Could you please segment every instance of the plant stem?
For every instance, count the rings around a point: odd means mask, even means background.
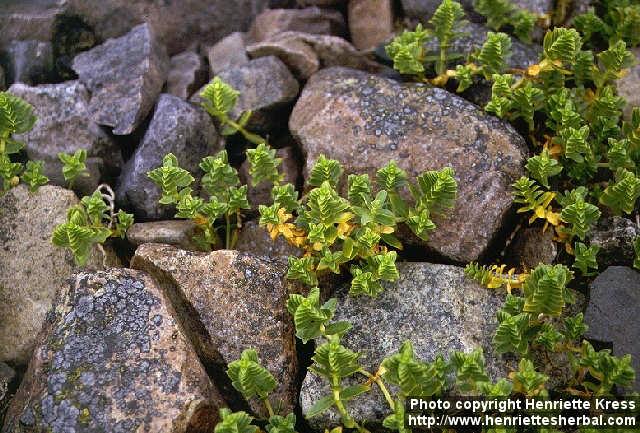
[[[268,397],[262,400],[268,412],[270,418],[271,417],[275,415],[273,414],[275,414],[268,398]]]
[[[225,216],[226,223],[226,227],[225,248],[230,250],[231,246],[231,227],[230,214],[227,212]]]

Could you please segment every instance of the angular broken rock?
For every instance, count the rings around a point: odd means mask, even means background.
[[[217,75],[224,81],[240,92],[237,103],[231,114],[231,118],[237,118],[243,111],[252,110],[253,114],[248,124],[249,130],[257,130],[263,133],[282,124],[282,116],[288,114],[295,99],[299,92],[299,84],[285,65],[276,57],[270,56],[253,60],[246,64],[225,70]],[[201,99],[198,92],[190,99],[194,103],[199,103]]]
[[[393,5],[391,0],[350,0],[348,4],[348,20],[351,37],[353,44],[357,49],[364,50],[374,48],[378,45],[386,41],[393,35],[394,19]]]
[[[197,90],[207,82],[208,76],[208,70],[202,57],[194,51],[186,51],[171,58],[170,71],[167,78],[167,93],[171,94],[180,98],[186,100]]]
[[[103,272],[78,274],[60,294],[60,298],[49,315],[40,335],[40,341],[21,385],[9,408],[3,432],[50,431],[54,433],[107,431],[120,432],[146,431],[181,433],[192,432],[207,433],[213,431],[217,416],[217,409],[225,404],[208,377],[193,348],[174,317],[175,312],[155,282],[141,271],[111,269]]]
[[[74,265],[72,254],[64,249],[56,247],[51,243],[51,234],[56,226],[66,221],[67,209],[79,203],[73,192],[59,187],[47,186],[40,187],[36,193],[30,193],[25,185],[19,185],[0,198],[0,361],[22,366],[28,363],[39,332],[47,312],[56,298],[56,292],[65,280],[79,269]],[[102,254],[95,248],[85,268],[90,269],[100,269],[104,266]],[[109,248],[104,248],[108,255],[105,259],[106,266],[117,266],[119,262]]]
[[[612,344],[613,354],[617,356],[632,354],[632,365],[636,372],[635,391],[640,391],[640,341],[638,337],[640,333],[640,322],[637,318],[640,314],[640,273],[628,267],[610,266],[592,282],[590,289],[590,298],[585,314],[585,322],[589,327],[585,335],[586,338],[602,343]]]
[[[141,143],[123,169],[119,179],[116,194],[119,202],[131,208],[137,216],[155,219],[170,217],[175,213],[171,206],[160,205],[161,190],[148,178],[148,172],[162,165],[163,157],[169,153],[175,154],[181,167],[189,171],[199,178],[199,164],[202,158],[219,149],[219,138],[210,116],[203,110],[173,95],[162,94],[159,99],[148,128]]]
[[[478,107],[442,89],[416,84],[403,84],[359,71],[342,68],[333,68],[320,71],[309,80],[292,113],[289,124],[291,132],[299,142],[306,157],[305,178],[321,154],[339,160],[344,166],[346,174],[367,173],[374,175],[376,170],[393,160],[413,178],[426,170],[437,170],[449,165],[455,169],[459,192],[455,208],[444,218],[436,218],[437,228],[431,235],[428,245],[449,258],[461,262],[475,261],[487,248],[491,240],[498,232],[512,205],[511,184],[522,175],[526,149],[524,141],[511,126],[495,117],[484,114]],[[408,241],[417,242],[415,238],[409,236]]]
[[[591,232],[591,237],[590,244],[600,248],[597,255],[598,263],[601,269],[611,265],[622,265],[631,266],[635,258],[634,243],[635,239],[640,235],[640,227],[633,221],[627,218],[619,216],[613,216],[600,219]]]
[[[166,80],[169,67],[169,59],[163,47],[148,24],[140,24],[122,37],[108,40],[101,45],[78,55],[73,62],[73,68],[78,75],[80,80],[91,92],[90,112],[97,123],[112,127],[115,135],[130,135],[144,119],[151,109]]]
[[[431,362],[440,354],[447,359],[452,351],[470,352],[477,348],[483,348],[488,375],[494,380],[507,374],[507,366],[493,350],[492,340],[497,324],[496,314],[504,300],[495,292],[481,287],[464,276],[463,269],[458,267],[425,263],[403,263],[398,265],[400,277],[396,284],[387,284],[385,290],[378,298],[352,297],[347,294],[348,288],[342,288],[337,294],[338,301],[335,320],[348,320],[354,327],[346,333],[342,341],[345,346],[361,353],[360,362],[367,371],[374,373],[384,358],[396,353],[404,341],[411,339],[417,358]],[[366,421],[367,425],[378,425],[388,413],[388,406],[378,388],[372,386],[372,391],[361,395],[348,403],[349,412],[357,421]],[[309,372],[301,385],[300,402],[303,413],[307,413],[313,404],[331,392],[326,382]],[[308,420],[316,428],[324,428],[334,424],[339,420],[337,412],[331,410]],[[362,383],[362,377],[356,377],[351,383]]]
[[[245,43],[245,35],[240,32],[234,32],[221,40],[214,45],[206,49],[208,58],[211,76],[214,76],[227,69],[244,65],[248,63],[249,59],[246,52]]]
[[[59,152],[72,153],[80,149],[86,149],[89,158],[96,157],[92,164],[108,171],[118,170],[122,164],[122,158],[119,147],[99,125],[92,120],[89,110],[89,92],[79,81],[70,81],[62,83],[42,85],[33,87],[22,84],[14,84],[8,91],[32,104],[37,120],[33,129],[18,138],[26,144],[26,152],[31,160],[41,160],[45,162],[45,173],[54,184],[67,185],[61,173],[62,165],[57,156]]]
[[[372,72],[377,72],[381,69],[381,65],[375,62],[367,55],[360,52],[352,45],[344,39],[339,37],[326,35],[317,35],[293,31],[288,31],[276,35],[267,41],[259,42],[247,46],[247,51],[252,58],[272,55],[280,58],[295,74],[299,79],[306,80],[319,69],[334,66],[342,66],[365,70]],[[311,49],[302,48],[305,46]]]
[[[133,224],[128,230],[126,235],[129,242],[136,246],[148,243],[163,243],[190,250],[200,250],[193,241],[193,237],[195,234],[196,226],[194,222],[190,220],[179,220],[168,220],[138,223]]]
[[[285,305],[288,297],[286,278],[287,267],[285,261],[228,250],[215,251],[209,254],[184,251],[171,246],[158,244],[145,244],[138,248],[132,262],[132,267],[151,273],[170,295],[201,358],[216,366],[218,373],[224,375],[225,365],[239,358],[244,349],[255,348],[263,364],[275,377],[278,387],[273,395],[274,400],[282,402],[286,414],[296,403],[296,361],[293,324]],[[255,412],[263,413],[262,404],[251,404]]]
[[[288,31],[296,31],[322,35],[345,36],[346,32],[346,26],[344,18],[340,12],[329,9],[321,9],[317,7],[310,7],[303,9],[270,9],[263,12],[256,17],[249,32],[250,38],[255,42],[259,42],[267,40],[280,33]]]

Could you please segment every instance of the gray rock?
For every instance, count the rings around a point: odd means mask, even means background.
[[[632,355],[632,365],[636,372],[640,371],[640,342],[637,337],[640,333],[640,322],[637,318],[640,314],[640,273],[628,267],[610,266],[592,282],[590,289],[590,298],[585,314],[585,322],[589,327],[585,337],[591,340],[612,344],[614,356]],[[640,391],[640,375],[636,375],[634,391]]]
[[[207,49],[207,56],[209,61],[210,73],[214,76],[227,69],[243,66],[249,62],[245,46],[245,37],[243,33],[238,32],[234,32]]]
[[[426,23],[432,16],[439,5],[441,4],[441,0],[401,0],[402,7],[406,17],[418,19]],[[554,8],[554,4],[553,0],[514,0],[510,3],[519,8],[526,9],[536,14],[543,14],[552,12]],[[485,19],[475,11],[474,4],[474,0],[460,0],[460,2],[467,13],[467,18],[475,22],[481,22]]]
[[[271,192],[273,185],[271,182],[263,182],[256,186],[252,186],[249,171],[250,164],[248,160],[244,161],[239,170],[239,174],[241,182],[248,185],[248,190],[247,195],[249,202],[253,208],[257,210],[259,205],[263,204],[267,205],[272,203]],[[292,184],[296,186],[301,173],[294,149],[291,147],[281,148],[276,150],[276,157],[281,158],[282,162],[280,169],[284,176],[283,182]]]
[[[56,292],[62,283],[79,269],[73,263],[72,253],[52,245],[50,238],[55,227],[65,221],[68,208],[77,204],[78,200],[72,191],[52,186],[43,186],[35,193],[30,193],[25,185],[20,185],[0,198],[0,361],[22,366],[27,365],[46,314],[56,299]],[[103,256],[95,248],[86,267],[90,269],[99,269],[103,267]],[[118,266],[118,261],[107,246],[106,266]]]
[[[626,99],[627,103],[624,110],[625,119],[631,119],[632,108],[640,106],[640,63],[637,63],[636,65],[632,67],[627,75],[617,81],[617,86],[618,94]],[[636,60],[640,62],[640,47],[633,50]]]
[[[196,225],[190,220],[166,220],[164,221],[159,221],[140,223],[135,223],[127,232],[127,240],[134,245],[137,246],[148,243],[163,243],[190,250],[198,250],[198,248],[192,240],[195,233]]]
[[[340,5],[346,2],[346,0],[296,0],[296,3],[300,6],[304,7],[309,6],[318,6],[323,7]]]
[[[187,100],[192,94],[206,83],[208,78],[208,71],[205,63],[202,57],[193,51],[186,51],[171,58],[170,71],[167,78],[166,92],[182,99]]]
[[[626,218],[615,216],[601,219],[591,232],[591,244],[600,247],[597,259],[601,268],[611,265],[626,265],[630,266],[633,262],[635,255],[633,244],[636,237],[640,236],[640,228],[632,221]]]
[[[216,251],[209,254],[184,251],[171,246],[158,244],[145,244],[138,248],[132,262],[132,267],[150,272],[178,304],[177,309],[182,315],[184,325],[201,357],[222,372],[226,364],[239,358],[244,349],[255,348],[263,364],[275,377],[278,388],[274,391],[273,400],[281,402],[284,414],[293,408],[297,397],[296,388],[297,359],[295,353],[294,332],[291,316],[287,313],[285,304],[288,297],[286,274],[286,261],[227,250]],[[264,413],[263,404],[252,402],[251,406],[255,412]]]
[[[339,37],[323,35],[317,35],[299,32],[284,32],[276,35],[270,40],[249,45],[246,50],[252,58],[271,55],[279,57],[296,75],[300,79],[305,80],[320,69],[335,66],[342,66],[365,70],[378,73],[381,69],[381,65],[373,61],[370,56],[359,51],[347,41]]]
[[[65,10],[66,0],[4,0],[0,9],[0,28],[3,30],[0,33],[0,46],[5,46],[15,40],[35,40],[51,42],[57,19]]]
[[[210,45],[231,33],[237,31],[246,31],[254,17],[267,8],[270,0],[207,0],[165,0],[159,1],[137,0],[67,0],[69,4],[68,13],[79,15],[93,28],[100,39],[118,37],[128,32],[135,25],[146,22],[153,26],[161,43],[166,46],[169,54],[173,55],[192,48],[197,44]]]
[[[360,363],[370,372],[375,372],[384,358],[396,353],[404,341],[411,340],[418,358],[431,362],[438,354],[448,358],[452,351],[469,352],[479,347],[483,348],[488,372],[493,379],[504,376],[508,366],[494,353],[491,341],[497,324],[496,313],[502,305],[502,298],[493,291],[485,289],[465,278],[462,268],[424,263],[403,263],[398,265],[400,278],[396,284],[386,286],[386,290],[377,298],[351,297],[346,293],[348,289],[344,288],[337,293],[338,303],[335,320],[349,320],[354,326],[345,336],[342,342],[345,346],[361,353]],[[388,406],[378,389],[372,386],[372,392],[361,395],[349,403],[349,411],[357,421],[366,421],[368,425],[378,425],[388,413]],[[306,413],[319,398],[329,393],[327,385],[312,373],[308,373],[302,385],[300,400],[302,412]],[[334,424],[338,419],[337,413],[332,410],[309,420],[313,427],[320,429]],[[362,382],[361,377],[357,377],[357,382]]]
[[[272,240],[266,228],[261,227],[254,221],[246,221],[239,233],[238,240],[236,244],[235,249],[241,252],[249,253],[254,255],[268,257],[272,258],[276,257],[301,256],[303,251],[289,244],[284,238],[280,236],[276,239]]]
[[[124,269],[112,269],[104,272],[80,273],[61,289],[60,298],[48,316],[40,336],[40,340],[23,381],[8,411],[3,432],[49,431],[53,433],[109,431],[116,432],[148,431],[184,433],[213,431],[217,418],[217,410],[225,404],[206,373],[189,341],[174,316],[175,311],[159,286],[145,273]]]
[[[249,34],[250,38],[255,42],[259,42],[272,39],[277,34],[288,31],[297,31],[312,34],[341,36],[346,36],[346,24],[344,18],[338,11],[327,9],[321,9],[317,7],[311,7],[303,9],[274,9],[266,10],[256,17],[251,27]]]
[[[509,264],[518,268],[533,269],[540,263],[547,264],[552,264],[557,256],[557,246],[553,239],[554,235],[553,230],[549,229],[543,232],[539,226],[535,228],[524,228],[518,232],[509,248],[505,258]]]
[[[309,80],[292,113],[289,124],[292,135],[298,140],[306,157],[305,176],[322,153],[342,162],[346,173],[368,173],[373,176],[376,170],[392,159],[413,178],[424,171],[450,166],[455,169],[459,192],[455,208],[447,217],[436,219],[437,230],[432,233],[428,245],[447,257],[463,263],[475,260],[485,251],[512,206],[511,184],[523,174],[523,164],[526,153],[524,141],[510,125],[492,116],[488,116],[475,106],[444,90],[417,84],[401,84],[395,81],[344,68],[333,68],[320,71]],[[418,242],[412,237],[406,237],[409,242]]]
[[[92,94],[89,109],[93,118],[99,124],[112,127],[115,135],[130,135],[144,119],[152,108],[156,98],[161,91],[167,76],[169,65],[169,60],[163,46],[157,40],[149,24],[141,24],[122,37],[108,40],[103,44],[80,54],[73,60],[73,69],[78,73],[80,80]]]
[[[162,165],[162,159],[168,152],[176,155],[181,167],[191,172],[198,178],[199,164],[202,158],[219,149],[219,138],[210,116],[203,110],[173,95],[161,94],[148,128],[140,144],[131,158],[124,166],[117,185],[116,194],[118,201],[132,209],[136,215],[145,218],[161,219],[173,216],[174,210],[169,206],[158,204],[162,191],[147,177],[147,172]]]
[[[7,65],[7,81],[13,83],[23,83],[32,85],[49,82],[53,77],[54,62],[53,57],[53,51],[51,43],[32,40],[27,41],[12,41],[6,49]]]
[[[395,18],[393,8],[392,0],[350,0],[348,4],[348,20],[351,39],[355,47],[361,50],[371,49],[390,39],[393,34],[394,22]]]
[[[30,132],[19,137],[26,145],[27,154],[31,160],[43,160],[45,164],[45,173],[55,185],[67,185],[61,173],[62,165],[57,156],[59,152],[72,153],[80,149],[86,149],[89,157],[87,165],[92,177],[79,179],[77,186],[83,194],[96,188],[102,171],[116,171],[122,166],[122,157],[118,146],[101,127],[92,120],[89,110],[89,95],[85,87],[78,81],[71,81],[59,84],[50,84],[33,87],[22,84],[15,84],[8,90],[33,105],[37,120],[34,127]]]
[[[287,68],[278,58],[272,56],[255,59],[244,65],[225,70],[218,75],[221,79],[240,92],[237,104],[231,114],[231,118],[237,118],[243,111],[252,110],[253,114],[247,126],[249,130],[256,131],[263,133],[282,125],[282,116],[287,114],[299,92],[299,84]],[[190,101],[198,104],[201,99],[198,91]]]

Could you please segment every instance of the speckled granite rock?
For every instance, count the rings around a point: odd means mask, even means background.
[[[584,337],[589,339],[611,344],[613,345],[613,354],[617,356],[632,354],[632,365],[636,371],[635,391],[640,391],[640,377],[637,373],[640,369],[640,322],[638,318],[640,314],[640,273],[628,267],[610,266],[591,283],[589,302],[585,314],[585,323],[590,327]]]
[[[256,17],[249,32],[250,38],[255,42],[259,42],[268,40],[279,33],[290,31],[297,31],[312,34],[341,36],[346,36],[346,24],[344,18],[341,13],[335,10],[327,9],[321,9],[317,7],[311,7],[303,9],[270,9],[263,12]]]
[[[34,40],[29,40],[25,41],[13,41],[6,47],[7,73],[7,78],[10,83],[23,83],[31,85],[50,82],[53,77],[54,62],[53,55],[53,49],[51,43]]]
[[[242,228],[239,234],[237,243],[235,248],[239,251],[252,254],[257,256],[274,257],[282,256],[286,257],[291,256],[301,256],[303,251],[289,244],[283,237],[279,236],[276,240],[272,240],[266,228],[260,227],[256,221],[249,221],[244,223]]]
[[[237,118],[244,110],[252,110],[253,114],[247,127],[251,130],[266,133],[271,129],[282,125],[283,116],[287,116],[295,99],[299,92],[299,84],[284,64],[276,57],[270,56],[253,60],[246,64],[225,70],[218,74],[220,78],[240,92],[237,103],[231,114],[231,118]],[[190,101],[198,104],[201,99],[198,91]]]
[[[345,287],[337,294],[338,302],[335,320],[349,320],[354,326],[344,337],[343,344],[361,353],[360,363],[370,371],[375,371],[384,358],[396,352],[405,340],[412,340],[417,357],[431,361],[439,354],[447,356],[453,350],[469,352],[480,346],[484,350],[488,372],[492,378],[504,376],[507,367],[495,357],[491,342],[497,324],[496,313],[504,301],[497,293],[483,288],[464,277],[463,269],[458,267],[423,263],[402,263],[398,265],[400,276],[397,284],[386,285],[386,290],[376,299],[365,297],[349,297]],[[388,413],[388,406],[380,392],[375,387],[372,392],[358,397],[349,404],[349,410],[356,420],[367,421],[368,426],[379,424]],[[312,373],[308,373],[302,385],[300,400],[303,413],[307,412],[312,404],[329,392],[325,384]],[[330,411],[309,420],[312,426],[319,429],[335,423],[339,419],[336,412]]]
[[[38,348],[35,352],[24,380],[9,409],[3,432],[49,431],[53,433],[106,431],[119,432],[148,431],[174,433],[211,432],[217,419],[217,409],[224,404],[199,361],[192,346],[175,320],[173,309],[154,281],[142,272],[112,269],[104,272],[78,274],[62,291],[60,298],[47,318]]]
[[[122,37],[108,40],[101,45],[78,55],[73,62],[73,68],[78,75],[80,80],[92,93],[89,109],[95,121],[99,124],[112,127],[115,135],[130,135],[144,119],[151,109],[166,80],[169,66],[169,60],[164,48],[157,39],[151,27],[147,24],[141,24]]]
[[[355,47],[345,40],[337,36],[317,35],[300,32],[283,32],[266,41],[255,43],[247,46],[247,51],[252,58],[272,55],[280,58],[294,73],[300,79],[305,80],[321,68],[327,68],[333,66],[343,66],[375,72],[381,70],[381,65],[371,60],[369,56],[358,51]]]
[[[79,188],[93,191],[97,185],[102,170],[117,170],[122,164],[122,157],[118,146],[99,125],[92,120],[89,110],[89,94],[84,86],[78,81],[71,81],[59,84],[49,84],[32,87],[24,84],[14,84],[8,91],[22,98],[33,105],[37,121],[30,132],[19,137],[25,144],[28,157],[33,160],[43,160],[45,164],[45,173],[54,184],[67,185],[61,173],[62,165],[57,156],[58,152],[73,153],[79,149],[86,149],[89,158],[95,158],[92,162],[99,174],[89,179],[79,179],[78,186],[83,187],[82,183],[87,183],[86,188]]]
[[[296,400],[296,375],[297,371],[293,325],[285,305],[287,297],[286,262],[281,259],[270,259],[223,249],[209,254],[184,251],[171,246],[158,244],[145,244],[138,248],[132,262],[132,267],[149,272],[169,293],[200,356],[217,367],[217,371],[222,375],[226,364],[239,358],[244,349],[255,348],[264,365],[275,377],[278,387],[273,395],[274,400],[281,400],[285,413],[292,409]],[[262,404],[251,402],[254,411],[263,413]]]
[[[273,185],[271,182],[263,182],[256,186],[252,186],[249,171],[250,163],[245,159],[239,170],[240,179],[242,184],[248,184],[247,198],[252,207],[257,210],[260,204],[268,205],[272,203],[271,192]],[[295,151],[292,147],[287,147],[276,150],[276,157],[281,158],[282,162],[280,169],[284,176],[283,182],[292,184],[296,187],[300,174],[300,170]]]
[[[0,361],[8,362],[14,365],[26,365],[30,357],[47,312],[56,298],[56,292],[62,283],[79,269],[74,264],[71,252],[52,246],[50,238],[55,226],[66,221],[67,209],[79,202],[73,192],[58,187],[48,186],[40,187],[36,193],[29,193],[25,185],[20,185],[0,198]],[[100,269],[103,265],[103,257],[95,248],[85,269]],[[118,260],[107,246],[106,266],[118,266]]]
[[[208,76],[208,69],[203,58],[194,51],[186,51],[171,58],[169,73],[167,79],[166,92],[182,99],[187,99],[197,90],[207,82]]]
[[[598,254],[598,262],[602,270],[608,265],[632,265],[635,255],[633,244],[636,237],[640,236],[640,228],[632,220],[622,217],[615,216],[601,219],[591,232],[591,244],[600,247]]]
[[[454,168],[459,185],[459,193],[456,207],[447,218],[435,220],[439,228],[432,234],[428,245],[449,258],[462,262],[475,260],[483,253],[500,227],[512,204],[511,184],[523,174],[523,164],[526,153],[524,141],[506,122],[485,114],[476,106],[444,90],[416,84],[403,85],[391,80],[344,68],[333,68],[320,71],[309,80],[293,111],[289,124],[291,132],[299,142],[306,157],[305,176],[322,153],[343,162],[346,174],[367,172],[372,175],[392,158],[413,177],[424,171],[450,166]],[[414,242],[413,237],[406,239]]]
[[[505,257],[505,261],[515,267],[519,268],[534,269],[539,263],[552,264],[556,258],[558,252],[556,244],[553,240],[554,236],[553,230],[549,229],[543,232],[541,227],[537,227],[533,228],[527,227],[518,232],[508,249]]]
[[[127,240],[136,246],[148,243],[163,243],[190,250],[199,250],[192,240],[195,233],[196,224],[190,220],[179,220],[175,219],[173,220],[155,221],[151,222],[137,223],[133,224],[126,234]]]
[[[227,69],[244,65],[248,63],[249,59],[246,52],[245,35],[240,32],[234,32],[216,43],[216,44],[206,49],[210,70],[210,75],[214,76]]]
[[[630,69],[629,73],[624,77],[616,82],[619,95],[623,97],[628,101],[624,112],[625,118],[630,119],[631,117],[632,107],[636,107],[640,106],[640,63],[638,63]],[[638,62],[640,62],[640,46],[632,51],[634,54]]]
[[[129,161],[124,166],[117,185],[116,194],[119,203],[132,209],[137,216],[155,219],[173,217],[175,211],[172,207],[159,204],[161,190],[147,177],[147,172],[161,166],[163,157],[170,152],[176,155],[181,167],[193,173],[199,179],[199,164],[202,158],[220,149],[219,138],[210,116],[203,110],[173,95],[161,94],[153,114],[151,121],[142,141]]]
[[[374,48],[378,45],[388,40],[393,34],[394,22],[395,18],[393,4],[392,0],[350,0],[348,4],[348,20],[351,39],[355,47],[361,50]]]

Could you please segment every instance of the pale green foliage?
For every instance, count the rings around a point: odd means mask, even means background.
[[[539,265],[525,282],[523,286],[523,292],[525,296],[525,303],[522,311],[536,315],[543,314],[554,316],[560,316],[565,305],[566,293],[566,285],[572,280],[572,274],[564,265]]]
[[[463,393],[474,392],[478,391],[478,387],[482,383],[490,382],[485,369],[485,361],[482,349],[477,349],[469,353],[459,352],[453,352],[451,358],[451,364],[456,374],[456,388]]]
[[[544,387],[549,378],[545,375],[536,371],[534,364],[531,360],[524,358],[520,360],[518,371],[511,374],[515,391],[521,393],[528,397],[532,397],[539,396],[544,397],[548,394]]]
[[[462,7],[460,3],[454,0],[443,0],[429,21],[433,29],[433,35],[437,38],[439,45],[439,52],[435,66],[436,74],[441,75],[446,72],[448,57],[450,56],[449,49],[454,39],[458,37],[459,33],[456,29],[462,24],[462,19],[465,15]]]
[[[220,415],[221,421],[216,426],[213,433],[256,433],[259,431],[258,427],[251,425],[253,418],[244,412],[241,411],[233,413],[227,408],[220,409]]]
[[[41,161],[27,161],[25,168],[22,174],[22,180],[28,185],[30,192],[35,192],[39,187],[47,184],[49,180],[43,173],[44,167],[44,163]]]
[[[276,381],[269,371],[264,368],[260,363],[257,353],[254,349],[247,349],[243,351],[240,359],[232,362],[228,366],[227,373],[231,380],[233,387],[241,393],[247,400],[253,397],[257,397],[261,399],[266,399],[271,392],[276,388]]]
[[[543,43],[543,54],[544,58],[552,62],[560,62],[563,64],[570,65],[574,63],[577,55],[582,45],[581,37],[575,29],[569,29],[561,27],[556,27],[545,35]]]
[[[617,171],[615,177],[615,183],[609,185],[600,197],[600,202],[610,208],[617,215],[624,213],[629,214],[633,212],[637,200],[640,195],[640,179],[633,173],[620,167]]]
[[[382,365],[385,371],[384,376],[385,380],[394,385],[398,386],[403,396],[420,396],[424,397],[438,395],[442,392],[446,384],[445,380],[446,364],[442,357],[439,357],[431,363],[422,361],[415,357],[413,346],[410,341],[405,341],[397,353],[383,360]]]
[[[487,18],[487,25],[494,30],[499,30],[507,25],[513,26],[515,35],[520,39],[527,42],[531,42],[531,37],[537,17],[527,10],[518,8],[509,0],[475,0],[474,7],[476,11]]]
[[[598,220],[601,214],[600,210],[594,205],[585,201],[583,197],[578,196],[574,202],[562,208],[561,219],[571,226],[566,230],[572,237],[576,236],[583,241],[593,226]]]
[[[281,158],[276,157],[276,149],[270,149],[266,144],[261,143],[254,149],[248,149],[246,153],[250,164],[249,173],[251,177],[252,186],[256,186],[262,182],[269,182],[276,183],[281,181],[283,176],[278,170],[282,162]]]
[[[87,167],[86,168],[87,151],[84,149],[78,149],[72,154],[58,153],[58,158],[61,162],[63,164],[62,169],[63,176],[70,186],[72,186],[77,178],[81,176],[88,176]]]
[[[394,63],[394,68],[403,74],[414,75],[424,74],[425,50],[424,46],[428,38],[429,34],[419,23],[413,32],[406,30],[399,35],[385,48],[387,53]]]
[[[552,158],[548,150],[544,149],[539,155],[529,158],[526,167],[532,177],[546,187],[549,188],[549,178],[560,174],[563,168],[556,159]]]
[[[609,350],[603,350],[596,352],[594,348],[587,341],[583,341],[579,356],[571,356],[571,363],[577,377],[581,377],[587,372],[593,380],[582,381],[581,384],[584,388],[597,396],[609,394],[614,385],[625,387],[631,385],[635,379],[635,373],[631,365],[631,355],[626,355],[622,357],[616,357],[611,355]]]
[[[499,32],[498,33],[488,32],[487,38],[478,55],[478,61],[482,67],[485,78],[490,79],[495,74],[500,74],[504,72],[506,68],[508,59],[511,55],[511,39],[507,34]]]
[[[598,271],[597,257],[600,247],[596,245],[592,245],[588,247],[584,244],[580,242],[576,242],[574,249],[575,257],[575,261],[573,267],[579,270],[583,276],[587,276],[596,274],[590,270]]]

